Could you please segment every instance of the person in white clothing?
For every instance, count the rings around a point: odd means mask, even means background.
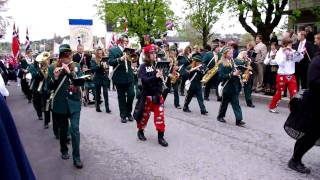
[[[282,42],[282,46],[277,53],[275,57],[275,60],[279,67],[277,74],[276,83],[277,83],[276,88],[276,94],[274,95],[272,100],[269,106],[269,111],[273,113],[278,113],[277,109],[276,108],[278,103],[281,99],[282,92],[286,90],[287,87],[291,96],[289,97],[293,97],[297,92],[297,84],[295,76],[295,66],[296,62],[300,62],[303,58],[305,49],[301,52],[296,51],[292,49],[292,40],[290,39],[283,39]]]
[[[3,79],[1,75],[0,76],[0,94],[5,97],[8,96],[9,96],[9,92],[6,87]]]
[[[274,95],[276,91],[276,78],[277,74],[278,66],[275,60],[275,58],[277,51],[277,42],[272,42],[270,48],[271,46],[271,50],[268,53],[264,61],[264,63],[266,66],[264,78],[265,94],[268,95]]]

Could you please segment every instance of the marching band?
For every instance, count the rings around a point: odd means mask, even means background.
[[[154,122],[158,135],[158,142],[161,146],[168,147],[168,142],[164,139],[165,125],[165,102],[169,93],[173,90],[174,100],[174,107],[187,113],[191,112],[189,105],[193,97],[196,96],[202,116],[208,114],[204,101],[209,99],[209,94],[211,87],[215,89],[217,96],[217,101],[221,101],[217,121],[226,123],[225,117],[229,102],[234,112],[237,126],[245,126],[239,100],[240,90],[244,89],[245,98],[248,107],[254,107],[251,96],[253,81],[253,60],[255,56],[249,43],[247,49],[239,53],[234,60],[233,47],[222,41],[206,48],[208,52],[201,54],[197,46],[195,50],[188,46],[179,54],[177,46],[161,42],[154,43],[149,36],[145,36],[146,42],[141,51],[129,47],[129,39],[126,34],[122,34],[119,39],[119,44],[109,49],[97,48],[92,55],[83,51],[83,46],[79,45],[74,56],[69,45],[64,44],[59,47],[59,57],[55,58],[48,52],[42,52],[34,58],[31,50],[27,50],[25,59],[20,62],[21,66],[20,72],[22,89],[29,101],[33,102],[34,108],[40,121],[44,117],[44,128],[48,130],[51,119],[55,137],[60,140],[61,159],[70,159],[67,145],[71,139],[73,164],[78,168],[84,167],[80,158],[80,134],[79,129],[81,105],[87,106],[94,103],[96,112],[102,112],[111,113],[109,102],[109,92],[113,82],[116,87],[120,117],[120,122],[125,123],[136,120],[138,129],[137,136],[140,141],[147,141],[144,132],[151,112],[154,112]],[[270,84],[270,88],[277,88],[273,99],[270,105],[270,112],[276,112],[276,106],[281,97],[283,89],[278,83],[283,82],[287,84],[292,95],[297,91],[292,70],[294,63],[299,61],[303,55],[291,49],[291,42],[284,41],[284,46],[277,52],[273,50],[264,62],[273,66],[275,62],[279,65],[277,84]],[[185,97],[183,107],[180,107],[180,95]],[[285,61],[290,56],[293,61]],[[133,103],[136,96],[137,102]],[[99,107],[104,103],[104,108]]]

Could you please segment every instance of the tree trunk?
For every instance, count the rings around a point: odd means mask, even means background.
[[[209,32],[205,30],[204,30],[202,34],[202,43],[203,49],[204,49],[206,45],[207,45]]]
[[[269,45],[270,43],[270,36],[273,31],[273,29],[269,27],[265,27],[267,28],[259,28],[257,32],[257,35],[262,35],[263,39],[264,40],[262,40],[264,44]]]

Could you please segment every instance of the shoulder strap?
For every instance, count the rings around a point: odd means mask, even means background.
[[[79,64],[81,64],[84,58],[84,52],[81,56],[81,58],[79,62]]]
[[[60,89],[65,80],[67,76],[65,75],[59,85],[55,91],[52,99],[54,99],[57,93]]]
[[[209,66],[215,58],[215,56],[213,56],[213,58],[209,61],[210,62],[206,65]]]
[[[196,76],[197,75],[197,71],[192,77],[190,80],[190,82],[192,82]]]

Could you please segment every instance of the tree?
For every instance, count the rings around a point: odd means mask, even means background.
[[[8,26],[8,19],[11,17],[5,16],[4,17],[1,13],[0,15],[0,39],[5,35],[7,26]],[[8,0],[0,0],[0,12],[4,12],[6,11],[5,7],[4,7]]]
[[[269,44],[270,36],[273,31],[275,27],[277,27],[280,21],[284,15],[288,15],[291,17],[295,17],[300,16],[301,13],[300,10],[289,11],[285,8],[288,6],[289,0],[228,0],[228,6],[231,11],[238,12],[234,15],[237,15],[240,22],[244,29],[254,37],[259,34],[263,36],[263,41],[267,44]],[[305,0],[296,0],[302,2]],[[314,9],[313,12],[317,12]],[[315,8],[310,8],[313,9]]]
[[[143,37],[146,33],[156,37],[160,33],[166,31],[166,24],[167,20],[175,20],[173,11],[169,8],[167,0],[134,0],[136,1],[128,0],[123,0],[116,2],[109,0],[101,0],[98,6],[98,13],[103,21],[104,20],[106,24],[113,24],[115,30],[119,32],[123,32],[124,26],[123,20],[125,19],[127,26],[129,35],[135,35],[139,37],[140,43],[143,46]],[[120,26],[115,26],[118,24]]]
[[[179,31],[179,36],[180,38],[185,40],[189,42],[190,42],[191,45],[198,45],[202,44],[202,35],[195,29],[193,27],[190,22],[186,21],[188,22],[183,23],[183,24],[180,30]]]
[[[222,13],[224,5],[224,1],[218,0],[185,0],[187,6],[186,9],[189,13],[187,17],[190,21],[193,27],[201,34],[202,38],[202,44],[204,48],[208,41],[212,36],[213,34],[211,30],[213,25],[215,24],[218,19],[219,15]]]
[[[231,6],[228,6],[236,9],[238,13],[238,17],[239,21],[245,30],[249,33],[254,37],[259,34],[263,36],[263,41],[268,44],[270,39],[270,35],[273,31],[275,27],[277,27],[284,13],[286,7],[288,3],[288,0],[254,0],[250,1],[244,0],[230,0],[229,2]],[[251,18],[251,22],[246,21]],[[261,18],[265,15],[265,19]]]

